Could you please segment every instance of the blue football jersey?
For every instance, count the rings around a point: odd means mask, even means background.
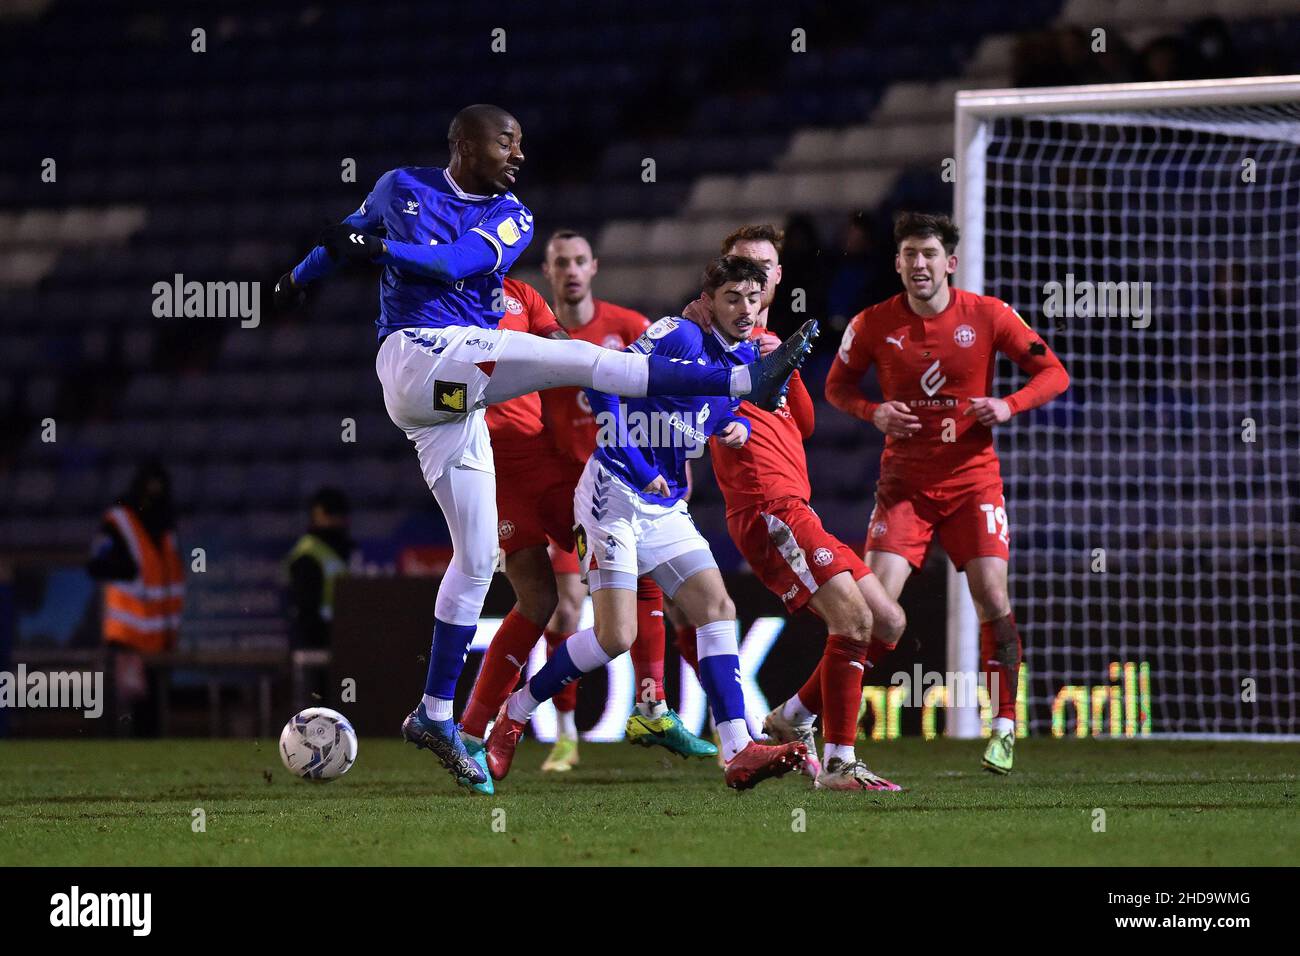
[[[687,489],[687,460],[700,457],[710,437],[737,420],[749,430],[750,422],[738,414],[739,398],[699,396],[651,396],[639,398],[623,398],[592,390],[586,390],[598,425],[596,457],[604,466],[649,503],[672,504],[683,497]],[[667,316],[650,326],[626,351],[657,355],[676,361],[727,368],[757,361],[757,350],[751,342],[729,344],[714,332],[705,332],[687,319]],[[671,492],[666,496],[651,495],[642,491],[656,476],[664,477]]]
[[[504,313],[503,277],[529,243],[533,234],[533,216],[511,192],[485,196],[466,193],[442,167],[401,167],[383,174],[359,209],[343,222],[363,232],[383,235],[390,241],[420,246],[450,243],[474,233],[483,238],[494,254],[495,264],[483,272],[450,283],[394,265],[385,265],[380,284],[380,314],[376,322],[380,339],[398,328],[464,326],[495,328]],[[294,271],[295,281],[310,281],[333,270],[332,264],[323,248],[317,247]]]

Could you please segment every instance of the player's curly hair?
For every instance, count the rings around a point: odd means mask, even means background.
[[[755,260],[745,257],[733,255],[724,255],[712,259],[703,273],[702,286],[705,293],[710,295],[724,284],[754,281],[762,288],[766,286],[767,274],[763,266]]]
[[[893,238],[896,249],[905,239],[915,237],[927,238],[932,236],[939,238],[947,254],[952,255],[959,241],[960,235],[958,227],[948,216],[908,211],[900,211],[894,215]]]
[[[729,254],[731,249],[739,242],[749,241],[754,242],[766,241],[771,243],[778,254],[782,252],[785,231],[770,223],[743,225],[726,236],[721,245],[721,252],[724,256]]]

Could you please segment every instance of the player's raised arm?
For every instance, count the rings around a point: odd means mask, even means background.
[[[450,283],[476,275],[508,270],[528,245],[533,234],[531,224],[532,217],[524,207],[516,202],[502,204],[496,212],[455,242],[434,246],[426,246],[413,243],[385,242],[383,251],[375,258],[381,263]]]
[[[331,254],[323,244],[317,244],[304,259],[277,281],[274,291],[274,299],[277,309],[286,310],[301,305],[305,298],[305,288],[309,283],[329,275],[337,268],[339,259]],[[362,233],[372,233],[383,230],[382,211],[391,194],[391,185],[396,171],[390,170],[380,177],[362,205],[333,229]]]
[[[862,392],[859,384],[862,377],[871,367],[873,361],[866,339],[859,334],[865,323],[865,312],[857,314],[846,328],[841,345],[828,376],[825,387],[825,395],[830,404],[845,413],[871,422],[888,437],[905,438],[921,429],[919,418],[910,412],[906,404],[897,400],[878,403],[869,400]]]
[[[993,397],[978,397],[973,399],[965,414],[975,415],[982,424],[989,426],[1002,423],[1020,413],[1043,405],[1062,394],[1069,385],[1069,376],[1060,360],[1014,309],[1007,305],[997,317],[995,328],[995,347],[1009,357],[1030,377],[1024,386],[1004,399]]]

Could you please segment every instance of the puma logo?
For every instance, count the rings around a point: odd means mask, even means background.
[[[897,338],[886,336],[885,341],[896,345],[900,351],[904,349],[903,340],[905,337],[905,333]]]
[[[463,391],[458,390],[450,393],[443,393],[441,400],[443,405],[449,409],[458,411],[463,410],[464,404],[465,396]]]

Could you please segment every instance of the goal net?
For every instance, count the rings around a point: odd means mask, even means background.
[[[959,94],[957,103],[959,286],[1005,299],[1047,340],[1072,376],[1066,396],[996,431],[1012,533],[1011,600],[1024,639],[1030,733],[1089,736],[1300,734],[1300,194],[1300,77]],[[974,662],[977,636],[968,597],[950,612],[949,664]],[[1023,374],[1000,358],[994,394],[1005,395],[1023,382]]]

